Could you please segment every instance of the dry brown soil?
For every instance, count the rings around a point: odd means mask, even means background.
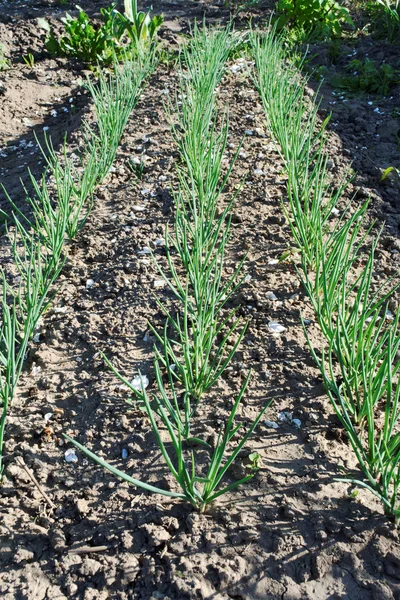
[[[277,430],[262,423],[246,446],[245,458],[252,450],[261,454],[261,469],[251,482],[215,503],[204,516],[194,512],[189,505],[144,493],[114,478],[79,455],[77,463],[66,463],[61,433],[69,433],[136,478],[164,487],[173,486],[162,461],[144,413],[125,404],[126,395],[99,355],[102,349],[129,378],[140,370],[148,375],[152,389],[152,343],[144,340],[148,322],[163,323],[154,296],[169,301],[166,289],[153,287],[159,277],[143,249],[160,238],[173,215],[172,191],[177,182],[174,167],[177,157],[162,101],[174,91],[176,74],[162,64],[148,84],[126,130],[112,173],[97,192],[94,210],[78,240],[70,244],[56,300],[44,318],[39,342],[32,347],[8,424],[6,477],[0,490],[0,596],[6,600],[116,599],[303,600],[400,600],[400,537],[371,495],[363,491],[353,498],[351,486],[337,481],[343,468],[355,468],[345,436],[332,412],[306,343],[299,317],[309,318],[308,333],[318,348],[320,337],[291,262],[275,262],[290,244],[290,232],[281,213],[286,188],[280,158],[265,127],[260,100],[248,75],[249,63],[231,62],[219,91],[219,103],[230,106],[230,157],[244,136],[243,147],[226,193],[227,197],[245,175],[245,183],[234,207],[232,240],[227,272],[249,251],[244,270],[251,278],[233,299],[250,326],[230,368],[200,412],[203,432],[213,443],[219,425],[250,367],[254,373],[239,416],[247,425],[269,398],[275,398],[264,419],[280,422]],[[14,199],[24,205],[19,180],[28,166],[40,174],[39,154],[32,135],[47,126],[57,146],[67,130],[71,146],[78,137],[82,115],[90,109],[86,95],[79,95],[82,68],[64,59],[51,60],[44,52],[35,19],[38,15],[58,19],[65,9],[56,2],[0,2],[0,39],[8,45],[13,68],[0,74],[0,178]],[[349,189],[349,196],[356,191],[355,205],[372,195],[371,218],[388,219],[377,261],[376,281],[396,272],[400,255],[398,185],[394,179],[381,185],[376,171],[369,169],[369,159],[382,169],[389,159],[382,146],[378,154],[374,143],[376,112],[359,112],[372,133],[352,128],[338,109],[334,116],[330,144],[332,176],[338,177],[348,168],[357,146],[365,148],[357,177]],[[206,12],[212,20],[227,15],[222,6],[193,1],[153,3],[155,10],[164,11],[167,20],[160,37],[173,48],[190,21]],[[379,116],[382,143],[393,144],[384,134],[384,122],[392,124],[391,99],[372,99],[384,114]],[[128,169],[128,159],[144,153],[146,169],[141,182]],[[55,507],[45,501],[17,460],[21,456]],[[302,427],[278,421],[281,411],[290,411]],[[33,70],[19,59],[30,50],[38,55]],[[362,110],[366,97],[344,105],[343,111]],[[228,473],[232,481],[245,473],[243,460]],[[281,335],[271,333],[268,323],[275,320],[287,328]],[[94,14],[103,3],[81,1]],[[325,109],[335,99],[328,87],[325,91]],[[163,247],[154,246],[162,261]],[[278,300],[268,299],[272,290]]]

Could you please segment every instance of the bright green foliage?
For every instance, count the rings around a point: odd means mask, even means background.
[[[316,119],[318,104],[307,99],[305,85],[288,61],[281,40],[270,34],[264,37],[253,35],[253,50],[257,68],[256,78],[270,129],[279,145],[285,163],[287,175],[288,204],[284,209],[302,258],[298,273],[315,311],[320,329],[327,343],[320,357],[309,339],[310,349],[320,369],[335,412],[346,430],[363,476],[345,480],[364,486],[381,500],[388,515],[400,522],[400,409],[399,313],[393,315],[387,311],[388,300],[400,284],[389,281],[378,287],[374,281],[374,256],[379,238],[374,239],[370,253],[361,265],[361,250],[373,227],[365,228],[367,202],[352,213],[349,205],[333,225],[331,217],[345,185],[339,186],[339,192],[330,187],[326,166],[326,149],[325,122],[321,128]]]
[[[322,243],[321,239],[329,224],[329,219],[346,183],[340,183],[334,187],[329,182],[326,164],[327,156],[323,150],[326,142],[326,133],[327,119],[318,129],[317,122],[318,101],[310,102],[306,94],[306,81],[299,80],[297,69],[286,60],[286,54],[282,44],[276,42],[274,37],[268,36],[263,39],[252,36],[258,71],[255,83],[261,95],[269,127],[279,143],[279,150],[284,160],[288,176],[287,192],[288,196],[288,203],[284,202],[282,206],[303,261],[309,268],[314,269]]]
[[[26,54],[28,55],[24,55],[22,56],[23,60],[27,66],[33,69],[35,66],[35,58],[33,54],[31,53]]]
[[[81,9],[77,18],[72,17],[69,13],[62,19],[65,29],[65,33],[59,41],[51,30],[45,46],[52,56],[70,56],[91,64],[106,64],[112,61],[113,53],[116,52],[116,41],[113,37],[112,22],[110,16],[103,14],[106,19],[100,27],[96,28],[86,13]]]
[[[178,170],[179,188],[175,196],[176,213],[173,233],[166,232],[166,248],[170,276],[160,267],[161,273],[173,292],[181,307],[176,317],[172,316],[166,307],[161,306],[167,317],[164,335],[156,334],[162,346],[162,353],[157,349],[157,356],[167,369],[174,363],[174,375],[184,385],[187,392],[197,401],[217,380],[234,354],[245,332],[245,327],[236,316],[236,309],[226,314],[223,309],[242,281],[237,278],[242,262],[231,277],[224,277],[224,257],[230,238],[230,213],[234,197],[226,205],[217,219],[218,207],[224,187],[234,165],[234,159],[223,175],[222,162],[227,146],[228,120],[224,118],[219,129],[216,124],[215,91],[223,75],[225,63],[232,47],[236,42],[229,30],[207,32],[205,28],[201,31],[195,28],[192,41],[183,51],[179,96],[186,99],[169,108],[174,139],[181,155],[182,163]],[[177,255],[184,269],[185,279],[180,275],[181,269],[175,264]],[[230,340],[234,334],[237,338],[229,348]]]
[[[15,227],[19,236],[15,235],[12,244],[12,249],[16,267],[20,277],[20,285],[16,291],[8,285],[3,269],[1,273],[1,294],[0,317],[1,321],[0,338],[0,481],[4,470],[2,450],[6,423],[8,413],[25,360],[28,346],[40,318],[51,300],[50,288],[58,276],[63,264],[61,257],[55,257],[44,248],[40,242],[15,219]]]
[[[115,56],[119,60],[125,59],[128,55],[133,56],[143,53],[149,49],[156,33],[163,21],[163,16],[155,16],[151,18],[149,13],[138,12],[136,0],[125,0],[125,14],[120,13],[113,4],[107,8],[101,8],[102,23],[98,26],[92,22],[87,14],[79,7],[79,15],[75,18],[68,13],[63,20],[65,28],[65,34],[58,40],[47,22],[42,19],[40,24],[50,32],[45,46],[53,56],[68,56],[76,58],[91,65],[103,64],[107,65],[113,63]]]
[[[268,405],[261,412],[238,443],[229,450],[229,445],[231,441],[241,428],[241,424],[235,425],[234,420],[242,397],[249,381],[250,374],[243,385],[239,394],[234,401],[229,417],[226,423],[220,427],[215,448],[207,447],[210,457],[206,474],[199,476],[196,466],[195,451],[191,450],[188,442],[201,443],[201,439],[186,440],[179,424],[183,423],[186,417],[182,412],[182,408],[179,404],[172,379],[170,382],[172,387],[174,400],[172,405],[163,390],[163,383],[159,387],[160,397],[157,393],[153,395],[153,406],[147,395],[146,390],[142,387],[142,396],[145,410],[148,416],[160,450],[166,464],[182,492],[173,492],[152,486],[136,479],[117,469],[68,436],[64,437],[81,450],[98,464],[123,480],[147,491],[170,497],[184,499],[191,503],[193,507],[201,512],[218,497],[246,482],[253,477],[258,467],[257,460],[253,460],[248,469],[249,473],[240,479],[230,484],[219,487],[230,467],[234,462],[261,419]],[[159,426],[163,425],[169,438],[171,450],[168,449]],[[202,453],[207,444],[202,443]]]
[[[363,61],[354,58],[345,69],[352,74],[348,76],[337,76],[332,78],[331,82],[338,87],[355,92],[360,91],[387,95],[391,88],[397,85],[400,80],[400,76],[399,71],[389,64],[383,62],[378,68],[375,63],[367,58]]]
[[[66,237],[74,238],[83,226],[92,208],[94,190],[108,173],[114,159],[121,136],[130,114],[139,97],[143,83],[154,67],[153,52],[148,52],[144,58],[135,61],[127,60],[123,65],[115,64],[113,76],[100,71],[97,84],[88,79],[87,85],[93,99],[97,122],[97,131],[84,122],[84,142],[82,152],[76,163],[68,154],[65,142],[61,158],[56,154],[50,140],[46,139],[46,148],[41,148],[48,168],[39,182],[30,174],[33,194],[25,197],[33,215],[29,220],[5,192],[14,212],[12,218],[14,234],[9,233],[13,257],[21,282],[17,291],[7,284],[5,274],[1,271],[2,284],[0,314],[0,478],[3,470],[3,450],[4,434],[7,416],[25,360],[29,342],[41,315],[46,309],[52,298],[51,287],[56,280],[64,263],[64,243]],[[48,183],[50,177],[56,190],[54,195],[50,190]],[[1,211],[1,216],[8,222],[9,216]]]
[[[122,37],[125,32],[129,37],[134,46],[140,46],[145,47],[149,45],[155,36],[157,31],[163,22],[163,15],[150,16],[150,12],[146,13],[142,11],[137,11],[137,0],[124,0],[125,13],[123,14],[115,10],[113,11],[114,27],[118,28],[118,40]]]
[[[340,37],[343,23],[352,24],[348,9],[333,0],[279,0],[276,5],[276,24],[278,31],[282,30],[287,27],[304,33],[307,38],[315,40],[320,39],[328,39],[332,37]]]
[[[399,40],[400,32],[400,0],[375,0],[368,3],[368,8],[373,18],[376,31],[380,37],[386,38],[391,42],[395,42]]]
[[[175,195],[175,219],[173,230],[166,233],[166,250],[169,273],[156,263],[175,298],[177,316],[159,301],[159,305],[167,318],[163,333],[155,332],[158,343],[155,347],[154,370],[157,390],[150,401],[143,383],[140,392],[104,358],[112,370],[139,401],[149,420],[163,459],[180,488],[180,492],[166,491],[137,480],[120,471],[73,440],[66,438],[100,465],[124,480],[145,490],[189,501],[196,509],[202,511],[219,496],[249,480],[257,470],[259,458],[253,453],[247,466],[248,474],[230,484],[224,484],[223,479],[257,425],[269,404],[263,409],[241,439],[232,446],[233,439],[239,432],[241,425],[235,425],[234,420],[242,397],[248,385],[250,373],[233,403],[227,422],[220,427],[214,449],[197,434],[202,425],[195,419],[201,397],[221,375],[237,348],[246,330],[235,317],[236,311],[222,310],[240,283],[236,281],[241,264],[232,276],[224,277],[224,256],[230,236],[230,217],[232,199],[218,212],[220,197],[234,162],[228,168],[226,173],[222,173],[222,161],[227,143],[228,121],[225,116],[218,127],[215,103],[215,93],[224,73],[226,60],[236,41],[229,30],[199,30],[196,25],[190,45],[182,51],[179,94],[169,110],[174,139],[181,155],[181,165],[178,170],[179,185]],[[206,473],[196,464],[197,446],[210,454]],[[236,332],[236,338],[228,348],[227,340]],[[165,439],[167,435],[169,441],[168,448]]]

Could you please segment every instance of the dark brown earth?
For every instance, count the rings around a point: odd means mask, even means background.
[[[175,73],[162,64],[154,74],[128,124],[112,173],[98,191],[93,212],[78,240],[70,244],[58,296],[42,322],[40,341],[32,347],[6,432],[7,473],[0,491],[0,596],[6,600],[119,599],[373,600],[400,599],[400,537],[373,497],[363,490],[354,498],[352,487],[337,481],[343,471],[355,468],[345,436],[333,415],[301,328],[300,315],[309,320],[309,335],[318,348],[319,334],[291,262],[275,262],[290,245],[290,232],[282,215],[281,200],[286,192],[282,164],[265,127],[261,105],[248,74],[249,62],[231,62],[219,91],[219,103],[230,107],[230,157],[244,136],[243,147],[227,190],[227,196],[246,174],[245,184],[234,206],[234,231],[227,272],[249,251],[244,269],[251,278],[234,298],[243,316],[249,319],[249,329],[231,367],[201,410],[203,431],[211,442],[249,368],[254,371],[239,417],[247,425],[270,398],[275,398],[264,419],[279,422],[279,429],[270,429],[263,421],[246,447],[246,455],[255,450],[263,457],[260,470],[252,481],[214,504],[204,516],[193,512],[190,506],[129,487],[78,455],[78,463],[67,464],[61,434],[68,433],[131,475],[162,487],[173,487],[144,414],[125,404],[126,394],[100,358],[100,349],[131,379],[139,370],[152,380],[152,342],[144,341],[149,322],[162,323],[154,295],[168,302],[167,290],[153,287],[158,275],[142,248],[154,245],[173,216],[172,190],[176,184],[174,169],[176,155],[162,101],[175,90]],[[65,9],[56,2],[0,2],[0,40],[8,44],[13,68],[0,74],[0,128],[1,152],[0,177],[14,199],[24,202],[18,180],[28,166],[41,172],[32,135],[46,127],[57,145],[68,131],[71,146],[78,140],[81,117],[90,111],[85,93],[79,96],[82,68],[66,60],[50,60],[43,52],[35,18],[41,16],[59,18]],[[380,170],[399,161],[391,135],[393,99],[374,96],[371,101],[384,113],[377,118],[366,95],[335,106],[331,88],[325,86],[321,118],[327,108],[334,108],[330,148],[332,176],[339,178],[352,163],[359,173],[348,191],[355,205],[372,195],[370,219],[387,220],[377,263],[376,280],[396,273],[400,254],[398,182],[395,178],[380,184]],[[212,21],[227,14],[222,6],[193,2],[153,2],[154,9],[167,17],[160,37],[171,47],[176,46],[189,21],[206,13]],[[142,181],[137,181],[128,168],[128,159],[144,152],[146,170]],[[21,457],[56,507],[48,505],[22,468],[17,457]],[[302,422],[300,429],[278,420],[281,411],[289,411]],[[38,54],[34,70],[19,59],[30,50]],[[281,335],[272,334],[267,323],[277,321],[287,328]],[[82,7],[95,13],[103,3],[81,1]],[[244,474],[244,463],[231,468],[232,481]],[[366,125],[351,120],[354,110]],[[376,145],[376,131],[386,148]],[[155,246],[157,255],[163,257],[163,247]],[[268,299],[271,290],[279,300]]]

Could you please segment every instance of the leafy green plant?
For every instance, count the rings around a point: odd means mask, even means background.
[[[58,40],[47,21],[41,19],[39,24],[49,32],[46,47],[50,54],[54,56],[70,56],[92,65],[102,64],[107,65],[113,64],[115,56],[118,60],[125,60],[129,55],[132,57],[149,50],[156,33],[163,21],[163,17],[159,14],[151,18],[150,13],[138,12],[136,0],[125,0],[125,14],[119,12],[114,5],[100,9],[102,22],[99,26],[92,22],[86,12],[78,6],[79,14],[75,19],[69,13],[62,19],[65,29],[65,34]]]
[[[150,16],[150,11],[146,13],[137,9],[137,0],[124,0],[124,7],[125,11],[123,15],[119,11],[113,10],[113,17],[120,31],[126,32],[132,42],[137,46],[148,46],[152,41],[157,31],[163,22],[163,15]]]
[[[112,62],[113,54],[115,50],[115,44],[112,37],[112,32],[111,19],[109,19],[101,26],[96,28],[86,13],[79,7],[79,15],[75,18],[68,13],[62,20],[65,28],[65,34],[58,40],[46,21],[41,22],[47,24],[46,29],[50,32],[46,44],[46,48],[52,56],[70,56],[91,64],[106,64]]]
[[[397,42],[400,31],[400,0],[375,0],[368,3],[368,8],[373,17],[376,32],[382,37],[386,37],[391,42]]]
[[[320,39],[328,39],[332,37],[341,37],[343,22],[352,26],[352,21],[348,9],[338,3],[334,0],[279,0],[276,5],[276,25],[278,32],[287,28],[297,30],[301,37],[315,40]]]
[[[145,164],[142,156],[139,163],[135,162],[130,158],[127,163],[128,167],[138,180],[141,181],[143,178],[145,170]]]
[[[331,83],[336,86],[354,92],[360,91],[387,95],[391,88],[395,86],[399,83],[400,79],[399,71],[388,63],[383,63],[377,67],[375,63],[367,58],[363,61],[356,59],[352,60],[345,69],[353,73],[348,76],[336,76],[332,78]]]

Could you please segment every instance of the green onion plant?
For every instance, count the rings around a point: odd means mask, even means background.
[[[367,225],[367,202],[353,210],[351,201],[336,222],[332,224],[332,216],[339,213],[336,207],[347,185],[346,180],[333,187],[326,168],[327,152],[326,120],[320,125],[317,118],[319,101],[308,97],[304,80],[290,62],[281,39],[273,30],[266,34],[252,33],[251,37],[256,69],[254,78],[263,103],[268,126],[277,144],[285,165],[288,201],[282,206],[301,256],[298,274],[317,316],[318,325],[326,341],[322,354],[315,350],[304,326],[311,351],[321,371],[327,391],[337,416],[346,430],[363,476],[346,480],[366,487],[382,501],[385,512],[400,523],[400,473],[399,350],[400,346],[399,311],[393,316],[388,309],[388,302],[400,284],[391,279],[378,286],[374,280],[374,258],[379,239],[375,237],[366,258],[364,248],[370,237],[373,225]]]
[[[87,86],[93,100],[96,117],[96,129],[83,122],[83,149],[76,163],[68,154],[65,141],[60,157],[55,151],[50,139],[45,138],[45,148],[39,145],[46,163],[46,169],[39,182],[30,172],[31,194],[25,189],[27,203],[31,214],[27,214],[18,207],[4,189],[12,209],[13,234],[7,224],[11,251],[20,282],[17,290],[7,282],[6,274],[1,270],[2,285],[0,315],[0,480],[3,472],[3,451],[4,435],[7,417],[23,367],[29,344],[40,318],[53,298],[52,288],[64,264],[64,243],[66,237],[73,239],[84,225],[93,205],[93,194],[96,187],[107,175],[114,160],[119,143],[130,114],[137,102],[144,82],[155,67],[154,52],[150,51],[135,59],[128,59],[121,65],[115,60],[113,74],[109,75],[100,70],[97,84],[88,79]],[[7,223],[9,216],[2,211],[1,215]]]
[[[232,441],[243,425],[233,423],[241,400],[250,378],[249,374],[233,404],[227,422],[220,427],[215,447],[207,449],[210,457],[204,474],[196,463],[195,453],[189,443],[201,443],[201,440],[185,440],[181,427],[176,425],[183,422],[186,417],[181,414],[182,409],[177,400],[177,396],[174,391],[174,406],[171,411],[170,401],[165,397],[162,383],[160,388],[161,396],[153,395],[153,407],[145,389],[142,385],[142,395],[145,409],[162,456],[167,466],[177,483],[181,491],[176,492],[156,487],[134,478],[113,466],[68,436],[63,436],[98,464],[121,479],[142,489],[169,497],[182,499],[188,501],[197,510],[201,512],[218,497],[234,489],[251,479],[254,475],[256,468],[250,469],[248,474],[230,484],[221,483],[229,469],[237,458],[262,417],[269,404],[262,410],[237,444],[232,448]],[[165,441],[165,436],[161,428],[162,425],[168,437],[168,445]],[[173,390],[173,380],[169,380]],[[202,448],[206,446],[203,441]]]
[[[222,163],[228,136],[228,117],[217,112],[215,94],[224,72],[225,64],[234,43],[229,29],[221,30],[194,27],[191,43],[181,53],[178,93],[174,103],[168,107],[173,137],[179,150],[181,160],[178,169],[178,188],[175,193],[175,217],[173,227],[165,232],[167,268],[157,259],[156,264],[173,294],[174,308],[157,301],[167,320],[162,333],[152,326],[156,338],[154,368],[156,390],[150,399],[142,382],[140,391],[105,358],[107,364],[138,400],[148,417],[161,454],[180,491],[167,491],[137,480],[117,469],[71,438],[66,438],[97,463],[127,482],[151,492],[186,500],[201,512],[218,497],[250,479],[257,467],[257,458],[247,475],[231,483],[223,483],[229,468],[238,457],[269,404],[263,408],[242,438],[237,440],[240,426],[233,423],[250,377],[249,373],[234,402],[226,422],[220,427],[216,444],[212,447],[200,436],[201,424],[197,418],[200,400],[222,374],[244,336],[246,326],[237,319],[236,310],[223,309],[241,282],[239,274],[243,259],[230,277],[224,274],[225,257],[230,239],[230,213],[234,197],[220,208],[221,195],[234,165],[234,158],[224,173]],[[197,458],[197,445],[209,455],[208,466],[202,469]]]

